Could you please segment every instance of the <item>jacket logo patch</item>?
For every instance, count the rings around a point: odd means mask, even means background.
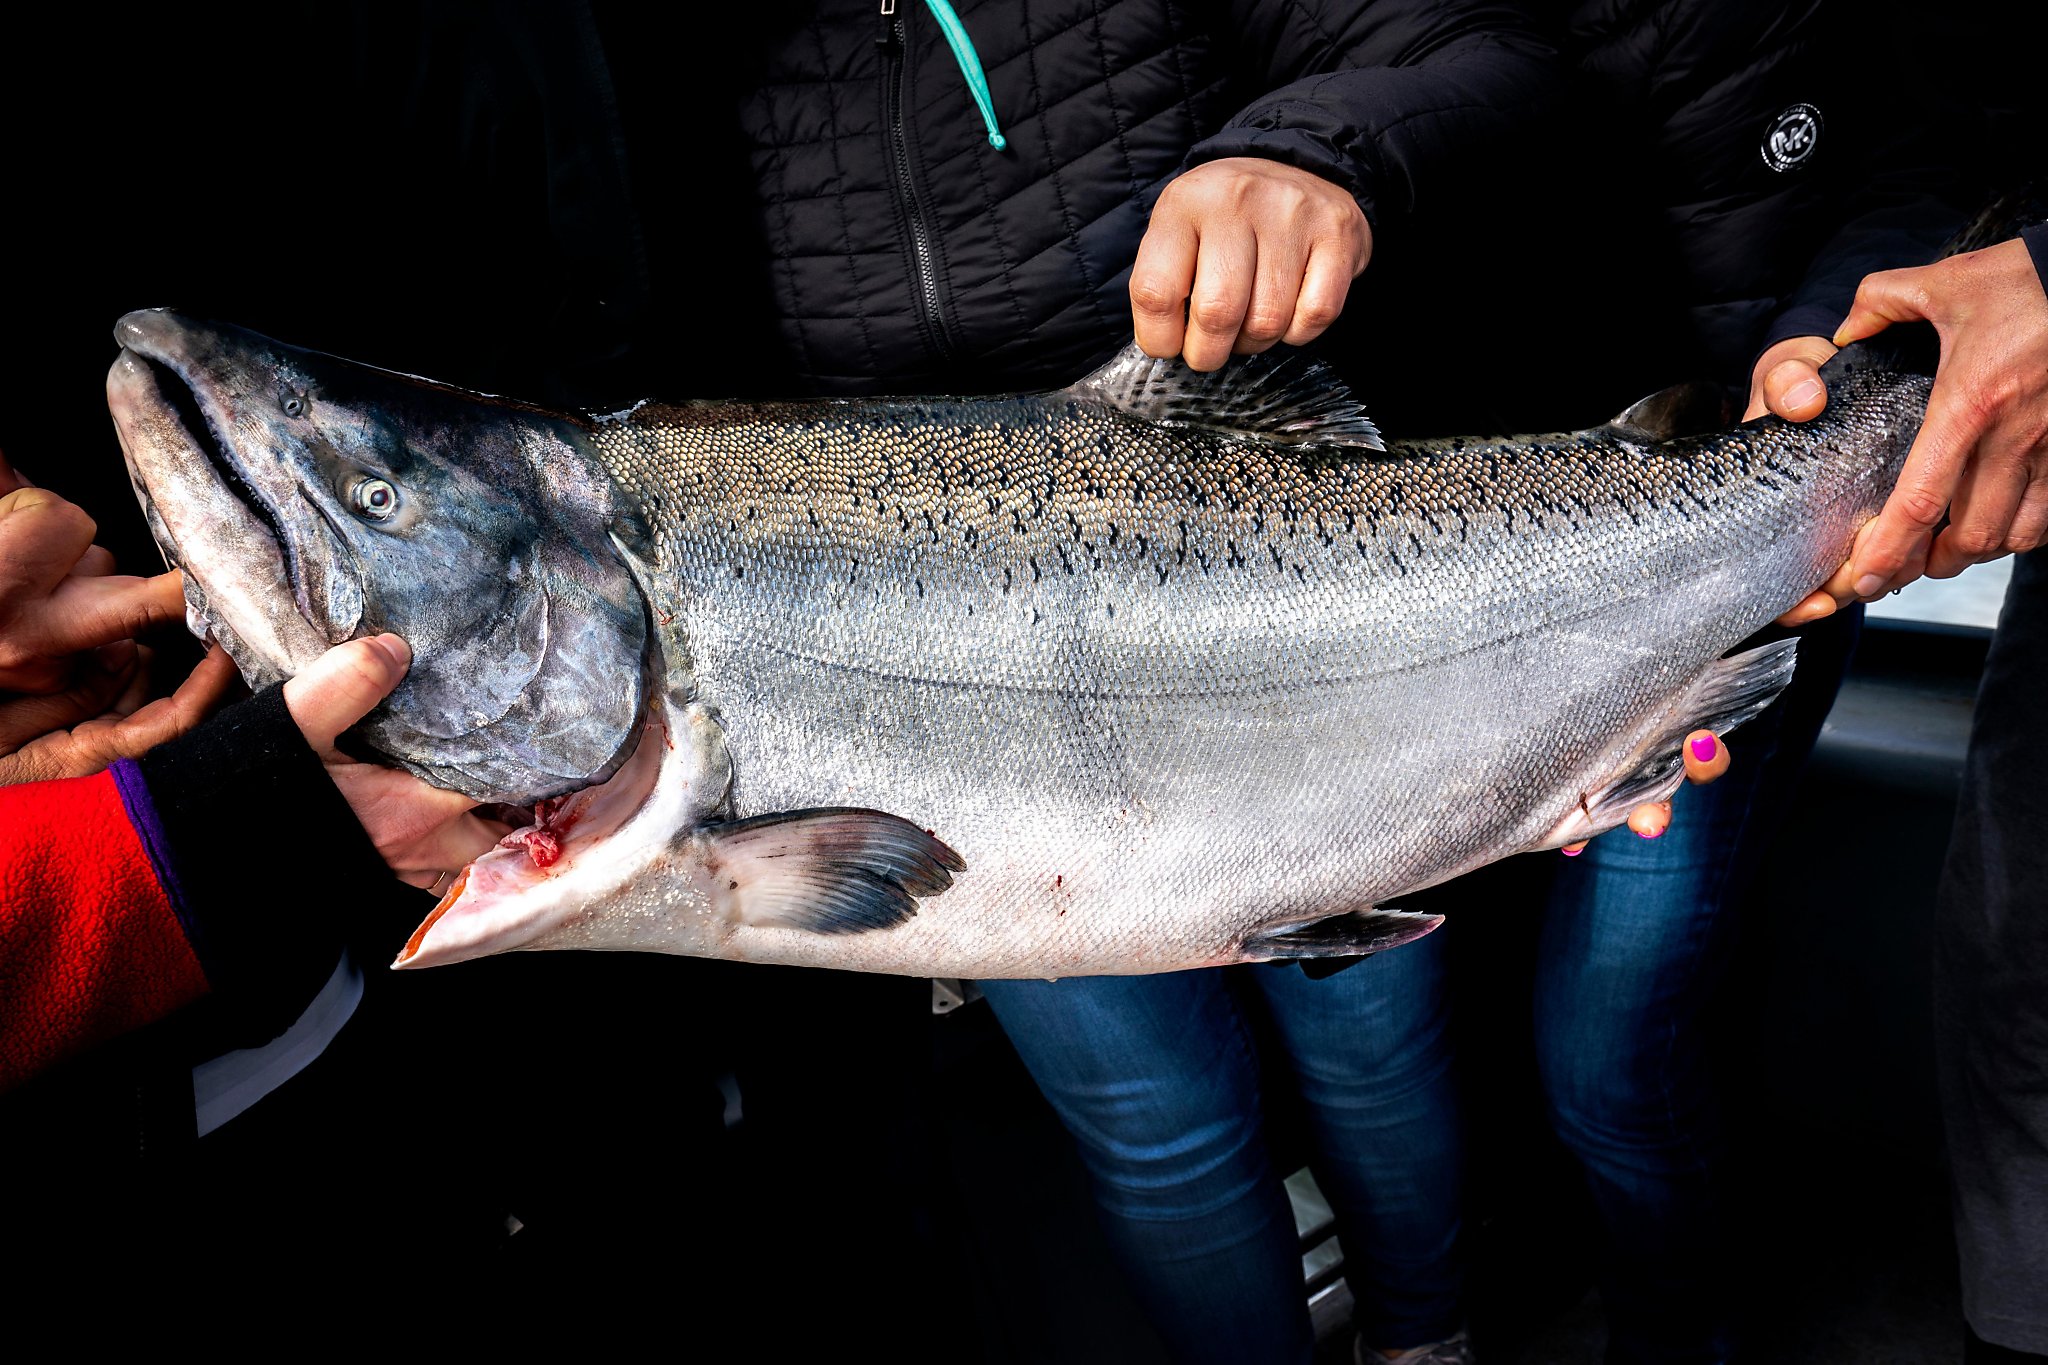
[[[1760,149],[1763,160],[1772,171],[1782,173],[1798,169],[1811,159],[1823,130],[1823,121],[1819,111],[1813,105],[1801,102],[1789,106],[1773,119],[1767,129]]]

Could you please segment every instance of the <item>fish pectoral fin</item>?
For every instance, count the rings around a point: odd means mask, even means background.
[[[1329,366],[1294,347],[1281,347],[1255,355],[1235,357],[1215,372],[1194,372],[1178,357],[1159,359],[1146,354],[1133,342],[1095,372],[1065,390],[1072,398],[1095,402],[1161,425],[1199,427],[1275,444],[1349,447],[1377,452],[1385,449],[1379,433],[1362,407]]]
[[[698,835],[715,903],[734,921],[753,927],[782,927],[824,934],[850,934],[896,926],[916,914],[917,901],[944,892],[966,863],[934,834],[894,815],[860,808],[816,808],[758,816],[706,829]]]
[[[1623,823],[1636,806],[1669,798],[1683,779],[1683,743],[1687,734],[1702,728],[1723,736],[1765,709],[1790,683],[1796,662],[1797,639],[1784,639],[1715,662],[1671,707],[1647,739],[1634,750],[1625,766],[1610,782],[1583,796],[1578,806],[1536,848],[1552,848],[1586,839]]]
[[[1348,912],[1252,935],[1243,943],[1239,962],[1259,962],[1292,959],[1354,957],[1367,955],[1405,944],[1434,930],[1444,919],[1439,915],[1384,909]]]

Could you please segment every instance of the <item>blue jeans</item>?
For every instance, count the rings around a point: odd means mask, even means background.
[[[1724,1239],[1724,1138],[1702,1016],[1724,973],[1742,888],[1759,862],[1844,675],[1860,624],[1860,608],[1805,632],[1795,681],[1780,700],[1729,738],[1734,762],[1722,780],[1678,793],[1670,832],[1652,841],[1619,829],[1593,841],[1578,859],[1559,859],[1539,939],[1534,1011],[1538,1064],[1552,1123],[1585,1174],[1605,1234],[1600,1286],[1610,1330],[1609,1361],[1621,1365],[1686,1365],[1724,1360],[1732,1350],[1738,1263]]]
[[[1023,1060],[1075,1139],[1091,1176],[1107,1237],[1147,1314],[1179,1362],[1308,1362],[1313,1349],[1294,1221],[1263,1130],[1267,1100],[1247,1010],[1264,1009],[1307,1114],[1313,1173],[1335,1212],[1361,1333],[1374,1346],[1401,1347],[1443,1339],[1460,1325],[1461,1141],[1451,1063],[1440,932],[1317,982],[1290,965],[1264,965],[1138,977],[984,982],[982,986]]]

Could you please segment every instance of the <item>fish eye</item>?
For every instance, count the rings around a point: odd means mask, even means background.
[[[281,408],[287,416],[295,418],[303,416],[307,410],[307,402],[302,396],[295,393],[287,393],[281,399]]]
[[[389,481],[377,478],[366,478],[356,483],[351,491],[351,501],[355,510],[365,518],[381,521],[389,518],[396,511],[398,500],[397,491]]]

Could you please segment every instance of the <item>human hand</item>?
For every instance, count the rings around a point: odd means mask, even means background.
[[[1846,564],[1816,593],[1783,618],[1792,624],[1821,617],[1854,600],[1871,601],[1922,576],[1951,578],[1972,564],[2032,549],[2048,540],[2048,297],[2024,243],[2015,240],[1920,267],[1866,276],[1833,342],[1842,346],[1874,335],[1896,321],[1929,320],[1939,334],[1941,353],[1927,413],[1893,491],[1879,516],[1859,531]]]
[[[238,678],[234,665],[216,644],[171,695],[150,702],[150,651],[131,644],[118,667],[103,662],[104,651],[86,655],[73,681],[60,692],[0,698],[0,785],[92,775],[122,758],[134,758],[189,731],[220,705]]]
[[[1351,281],[1364,270],[1371,253],[1372,231],[1356,200],[1343,188],[1310,172],[1263,158],[1239,157],[1205,163],[1172,180],[1159,196],[1134,264],[1130,282],[1135,338],[1145,353],[1161,358],[1181,354],[1192,370],[1217,370],[1233,354],[1258,353],[1279,342],[1301,346],[1325,331],[1341,313]]]
[[[1710,730],[1700,729],[1687,735],[1682,747],[1682,756],[1687,780],[1697,785],[1710,782],[1725,774],[1733,758],[1725,743]],[[1628,828],[1644,839],[1660,838],[1672,821],[1672,802],[1666,800],[1640,805],[1632,811],[1626,823]],[[1563,846],[1561,851],[1567,856],[1577,856],[1590,841],[1582,840]]]
[[[29,484],[0,457],[0,692],[50,694],[72,687],[84,652],[98,648],[105,670],[126,682],[136,656],[132,639],[151,627],[183,620],[184,604],[179,574],[174,572],[147,579],[113,574],[111,555],[92,542],[97,528],[90,515],[57,495]],[[108,700],[121,690],[117,685],[105,694]]]
[[[403,882],[429,890],[494,846],[512,827],[473,814],[475,803],[463,794],[437,789],[404,770],[356,760],[335,748],[337,737],[360,720],[399,684],[412,661],[409,646],[399,636],[388,634],[349,641],[328,651],[284,685],[283,694],[289,712],[382,857]]]
[[[176,572],[149,579],[114,575],[111,555],[92,542],[96,528],[91,518],[70,502],[33,485],[0,458],[0,785],[87,775],[188,731],[223,698],[233,679],[233,667],[218,653],[203,661],[171,697],[148,703],[149,655],[130,638],[155,625],[182,619],[181,582]]]

